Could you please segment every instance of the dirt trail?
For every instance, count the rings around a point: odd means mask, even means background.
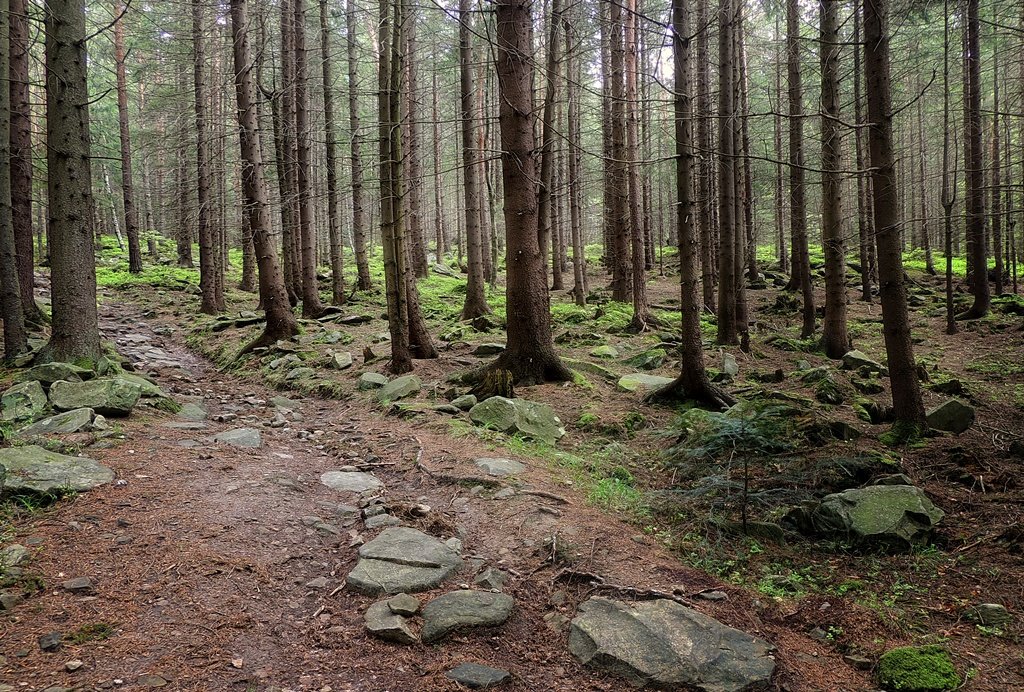
[[[506,669],[513,675],[503,690],[621,690],[624,682],[581,667],[566,649],[566,625],[579,602],[596,593],[623,598],[623,593],[555,579],[564,564],[551,565],[552,556],[572,562],[573,569],[602,575],[608,582],[642,589],[677,590],[690,597],[708,588],[723,588],[730,598],[715,602],[693,599],[696,607],[730,625],[764,637],[778,647],[780,690],[864,690],[871,684],[823,644],[788,630],[783,614],[701,573],[684,568],[637,529],[598,512],[553,480],[543,461],[520,459],[529,467],[518,486],[564,497],[565,501],[523,492],[499,501],[453,477],[480,475],[471,459],[496,454],[475,440],[452,440],[373,410],[363,401],[302,400],[296,407],[301,419],[282,423],[269,399],[276,395],[252,378],[221,374],[187,349],[170,321],[143,318],[141,309],[107,302],[104,308],[103,331],[139,368],[157,371],[160,384],[179,400],[202,404],[209,418],[199,423],[159,412],[134,415],[122,423],[125,440],[108,447],[102,442],[85,452],[115,470],[119,480],[45,512],[16,529],[18,541],[35,546],[28,572],[39,575],[46,587],[0,622],[0,683],[19,689],[139,689],[162,686],[176,690],[462,690],[443,673],[467,660]],[[420,502],[432,508],[425,518],[404,517],[404,523],[443,538],[460,537],[468,566],[443,591],[472,582],[475,566],[495,566],[512,574],[504,590],[517,600],[511,619],[501,627],[458,634],[437,645],[401,646],[367,636],[362,615],[373,599],[344,590],[344,577],[355,565],[358,541],[373,538],[360,519],[338,516],[339,505],[357,504],[358,496],[336,492],[320,483],[320,475],[344,464],[372,471],[386,484],[381,496],[395,513]],[[250,450],[211,442],[212,435],[240,427],[259,429],[263,446]],[[40,651],[36,638],[50,632],[80,635],[52,654]],[[84,596],[60,588],[71,577],[91,577],[94,591]],[[110,637],[97,636],[96,624],[112,626]],[[80,669],[68,673],[65,662],[81,660]]]

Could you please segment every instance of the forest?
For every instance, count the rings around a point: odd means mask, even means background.
[[[621,690],[1024,691],[1024,485],[1024,5],[1009,0],[149,0],[0,0],[0,691],[141,689],[290,691]]]

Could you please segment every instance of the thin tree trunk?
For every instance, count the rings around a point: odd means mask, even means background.
[[[734,80],[735,76],[733,31],[736,6],[734,0],[719,0],[718,13],[719,32],[718,41],[719,91],[718,98],[718,124],[719,128],[718,155],[719,220],[720,226],[717,344],[738,344],[736,324],[736,278],[735,274],[736,214],[735,194],[736,190],[736,165],[734,141],[735,127]]]
[[[357,288],[361,291],[368,291],[372,285],[369,270],[367,240],[367,228],[361,147],[358,86],[359,82],[356,55],[356,11],[355,0],[347,0],[346,11],[346,38],[347,52],[349,117],[352,202],[352,230],[354,251],[357,267]]]
[[[981,102],[979,0],[967,0],[966,33],[967,40],[965,68],[968,88],[966,101],[966,146],[967,181],[966,190],[968,251],[971,262],[970,283],[974,301],[970,309],[960,317],[967,319],[977,319],[987,314],[990,302],[990,296],[987,269],[987,245],[985,237],[984,180],[984,160],[982,143]]]
[[[120,147],[122,174],[122,189],[125,233],[127,237],[129,252],[129,273],[140,273],[142,269],[141,250],[139,240],[138,215],[135,206],[127,92],[123,16],[125,9],[123,0],[115,0],[113,9],[116,20],[114,24],[114,46]]]
[[[627,329],[637,334],[647,329],[649,324],[655,323],[648,307],[646,284],[646,241],[641,209],[643,194],[636,158],[640,143],[638,135],[638,117],[639,97],[637,83],[638,55],[636,0],[625,0],[624,24],[623,29],[625,92],[624,114],[625,118],[625,161],[628,194],[626,198],[629,229],[632,248],[632,264],[631,268],[633,315]]]
[[[576,53],[575,43],[576,33],[568,17],[564,21],[566,61],[566,94],[568,103],[567,124],[569,141],[568,152],[569,203],[571,238],[573,250],[573,269],[574,283],[572,291],[575,304],[579,306],[586,306],[585,271],[585,255],[582,226],[582,165],[579,85],[582,76],[579,68],[580,62]]]
[[[995,290],[995,295],[1001,295],[1003,291],[1004,268],[1002,246],[1002,208],[1001,191],[1002,183],[1001,179],[1000,122],[999,63],[997,50],[993,54],[993,97],[992,130],[991,217],[992,248],[994,256]],[[921,106],[919,101],[918,105],[919,113]]]
[[[710,65],[710,27],[709,0],[697,0],[698,5],[697,62],[697,149],[700,153],[698,168],[698,220],[701,251],[700,257],[703,303],[706,310],[716,312],[716,296],[715,207],[713,198],[714,164],[711,124]]]
[[[800,57],[799,12],[797,0],[787,0],[786,8],[787,30],[789,125],[790,199],[790,217],[792,252],[791,264],[792,268],[790,287],[801,291],[803,304],[802,312],[803,318],[801,337],[808,338],[815,332],[815,311],[813,289],[809,258],[806,217],[803,141],[803,112]]]
[[[946,334],[955,334],[957,330],[953,294],[953,209],[956,201],[955,162],[953,165],[952,182],[950,176],[950,137],[951,125],[950,121],[949,66],[949,21],[949,0],[944,0],[943,82],[943,132],[941,204],[944,211],[945,292],[946,312]]]
[[[479,177],[480,169],[476,135],[477,123],[475,112],[476,97],[473,73],[471,36],[472,0],[459,0],[459,63],[460,85],[460,116],[464,185],[464,210],[468,260],[468,275],[465,299],[461,319],[473,319],[491,311],[485,297],[485,281],[481,229],[482,201]]]
[[[215,277],[218,271],[214,232],[210,222],[211,203],[210,196],[210,185],[211,170],[208,114],[206,110],[208,97],[205,79],[205,52],[203,30],[203,3],[198,0],[192,0],[192,31],[193,45],[195,120],[196,126],[197,206],[200,270],[201,312],[208,314],[217,314]]]
[[[857,193],[859,256],[861,283],[861,300],[872,303],[873,232],[872,215],[870,202],[869,177],[864,173],[865,165],[863,127],[862,85],[863,75],[861,64],[862,54],[859,48],[861,44],[861,30],[862,20],[860,2],[854,9],[854,88],[853,99],[854,103],[855,135],[855,157]]]
[[[551,0],[547,19],[549,32],[546,53],[544,101],[541,125],[540,177],[538,207],[538,234],[542,261],[547,269],[549,249],[552,244],[552,188],[555,158],[554,145],[555,116],[559,57],[561,43],[557,39],[561,17],[561,7],[560,0]]]
[[[929,275],[935,275],[936,271],[934,266],[928,220],[927,190],[929,189],[926,177],[926,160],[927,156],[925,138],[924,121],[922,103],[923,99],[917,99],[918,173],[919,184],[917,188],[919,199],[919,205],[917,209],[920,219],[920,243],[925,253],[926,271]],[[917,90],[918,94],[923,91],[919,83]]]
[[[611,240],[612,300],[624,302],[631,300],[630,242],[628,170],[626,162],[625,113],[625,54],[623,42],[623,7],[618,3],[610,3],[609,24],[610,62],[609,78],[610,82],[609,92],[611,100],[609,121],[611,149],[606,193],[610,193],[609,211],[611,215]]]
[[[337,174],[337,138],[334,111],[333,68],[330,50],[327,0],[319,0],[319,6],[321,58],[323,89],[324,124],[326,142],[327,190],[327,208],[330,261],[332,272],[332,303],[337,306],[345,303],[344,266],[344,245],[340,225]]]
[[[434,218],[435,234],[435,259],[438,264],[444,264],[444,255],[447,249],[446,230],[443,193],[443,177],[441,171],[442,152],[441,143],[441,124],[439,108],[439,97],[436,70],[432,75],[432,102],[434,150],[433,176],[434,182],[434,200],[435,214]]]
[[[10,0],[10,62],[9,66],[10,92],[10,179],[12,222],[17,256],[18,278],[24,317],[27,322],[38,324],[45,320],[34,296],[34,260],[32,210],[32,126],[31,117],[29,55],[29,29],[27,13],[27,0]]]

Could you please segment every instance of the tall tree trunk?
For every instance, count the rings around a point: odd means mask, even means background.
[[[361,291],[368,291],[372,285],[369,270],[367,240],[367,223],[361,147],[358,84],[358,67],[356,57],[356,9],[355,0],[347,0],[346,11],[346,36],[348,79],[348,92],[352,203],[352,230],[353,244],[357,267],[357,288]]]
[[[609,22],[610,64],[609,76],[610,84],[609,92],[611,100],[609,121],[611,150],[606,191],[611,197],[608,205],[611,216],[611,240],[612,300],[624,302],[631,300],[630,229],[628,174],[626,159],[625,121],[626,117],[625,88],[625,54],[623,38],[624,8],[618,3],[610,3]]]
[[[574,283],[572,291],[575,304],[579,306],[586,306],[586,296],[585,255],[582,225],[582,157],[580,113],[580,62],[577,56],[575,44],[576,34],[568,17],[564,21],[566,61],[566,94],[568,103],[567,124],[569,141],[568,146],[568,178],[571,243],[573,248],[573,271]]]
[[[911,337],[905,280],[900,247],[898,206],[892,135],[892,106],[890,64],[890,41],[888,27],[888,7],[885,0],[865,0],[863,4],[864,36],[864,57],[868,107],[870,158],[873,181],[873,197],[879,276],[879,293],[882,310],[884,338],[890,374],[894,414],[898,423],[923,431],[926,426],[923,402],[917,376]]]
[[[735,252],[736,240],[736,189],[735,124],[734,81],[735,77],[733,32],[736,7],[734,0],[719,0],[718,13],[719,36],[718,41],[719,90],[718,99],[718,171],[720,242],[717,342],[721,344],[737,344]]]
[[[423,230],[423,183],[421,157],[420,91],[418,85],[418,58],[416,52],[418,41],[416,30],[417,21],[415,6],[410,4],[403,29],[405,52],[403,60],[407,82],[407,96],[405,102],[406,116],[403,123],[407,144],[404,149],[404,160],[407,174],[404,178],[407,189],[406,203],[407,209],[406,231],[409,243],[411,266],[415,277],[424,278],[428,275],[428,266],[425,236]]]
[[[125,233],[128,241],[130,273],[140,273],[142,269],[141,251],[139,239],[138,216],[135,205],[133,177],[131,143],[129,125],[128,102],[126,79],[126,61],[124,41],[124,14],[126,10],[123,0],[114,0],[114,44],[120,149],[122,173],[122,189]]]
[[[991,216],[992,247],[994,256],[995,290],[995,295],[1001,295],[1003,291],[1004,268],[1002,246],[1002,214],[1001,191],[1002,183],[1001,179],[1000,124],[1000,102],[999,85],[1000,75],[998,55],[998,50],[993,53],[993,93],[991,198],[992,211]],[[919,115],[921,107],[919,99],[918,106]]]
[[[697,0],[698,11],[697,56],[697,150],[703,153],[699,159],[697,176],[698,198],[698,217],[701,254],[700,261],[702,276],[702,292],[704,308],[712,312],[716,311],[716,295],[715,206],[713,198],[714,164],[711,122],[712,122],[710,83],[710,19],[709,0]]]
[[[649,324],[655,323],[648,307],[646,284],[646,241],[641,207],[643,196],[640,176],[636,159],[639,148],[638,121],[639,96],[637,83],[638,55],[636,0],[625,0],[623,31],[625,92],[624,112],[625,120],[625,161],[628,194],[626,198],[628,227],[631,243],[631,262],[633,316],[627,330],[638,333],[647,329]]]
[[[497,5],[497,72],[500,102],[499,120],[501,133],[502,171],[507,252],[507,348],[495,361],[494,368],[509,371],[518,384],[571,380],[572,374],[561,362],[555,351],[551,333],[551,320],[548,291],[538,239],[538,210],[536,149],[530,56],[533,48],[531,0],[498,0]]]
[[[951,182],[950,151],[950,124],[949,41],[950,35],[949,0],[944,0],[943,82],[943,132],[941,204],[944,211],[945,292],[946,310],[946,334],[955,334],[957,330],[953,294],[953,209],[956,201],[955,164],[953,166],[953,178]]]
[[[865,173],[865,145],[863,133],[863,123],[862,88],[863,72],[861,66],[862,54],[859,48],[861,44],[861,31],[862,19],[860,2],[854,9],[854,45],[858,48],[854,49],[854,91],[853,95],[855,128],[855,154],[858,218],[859,256],[861,283],[861,300],[872,303],[872,284],[874,259],[873,218],[870,201],[869,178]]]
[[[920,219],[920,243],[925,253],[926,271],[929,275],[935,275],[936,271],[934,266],[928,220],[927,192],[929,188],[926,177],[926,165],[927,153],[926,149],[923,110],[922,103],[923,99],[919,98],[917,102],[918,172],[919,185],[916,187],[918,194],[919,205],[916,211]],[[918,85],[917,92],[921,94],[923,90],[918,77]]]
[[[847,304],[845,258],[845,244],[842,226],[843,215],[842,208],[842,138],[840,129],[839,56],[841,49],[838,30],[838,0],[820,0],[820,58],[822,81],[821,85],[822,181],[822,239],[825,261],[825,312],[823,324],[823,344],[827,357],[839,359],[850,349],[850,337],[847,325]]]
[[[85,6],[83,0],[49,0],[45,7],[45,29],[47,132],[47,186],[51,280],[52,327],[49,350],[53,360],[68,362],[94,362],[101,354],[97,315],[93,223],[94,204],[91,187],[90,129],[88,103]]]
[[[485,281],[481,230],[482,200],[479,177],[480,171],[476,134],[477,120],[475,113],[476,95],[474,89],[471,37],[472,0],[459,0],[459,63],[460,85],[460,117],[464,182],[464,208],[468,261],[468,276],[465,301],[462,312],[462,319],[472,319],[490,312],[485,295]]]
[[[211,169],[208,115],[206,111],[208,97],[205,79],[205,53],[203,28],[203,3],[198,0],[192,0],[192,28],[194,71],[194,87],[196,139],[197,190],[198,202],[197,206],[200,267],[201,312],[208,314],[217,314],[216,287],[216,275],[218,271],[214,232],[210,222],[211,209],[210,188]]]
[[[561,42],[557,40],[561,17],[561,7],[560,0],[551,0],[547,19],[549,32],[546,50],[546,68],[544,72],[544,101],[541,124],[540,178],[538,204],[538,233],[542,262],[547,268],[549,249],[552,243],[552,201],[555,155],[554,147],[556,98]]]
[[[4,362],[11,365],[18,354],[27,349],[27,337],[17,264],[17,252],[13,222],[11,175],[11,89],[0,87],[0,162],[0,219],[0,317],[3,321],[4,351]],[[0,0],[0,85],[10,78],[10,17],[8,0]]]
[[[789,259],[786,248],[785,219],[783,151],[782,101],[782,68],[784,60],[784,50],[780,47],[776,56],[774,80],[776,102],[773,108],[774,112],[773,123],[773,139],[775,163],[775,182],[774,191],[777,258],[780,271],[785,272],[789,271]],[[775,17],[774,39],[777,45],[782,46],[779,16]]]
[[[345,301],[344,268],[344,246],[339,215],[337,172],[337,138],[334,111],[333,66],[330,50],[327,0],[319,0],[320,41],[323,89],[324,123],[326,143],[328,233],[330,249],[330,261],[332,272],[332,304],[341,306]]]
[[[981,318],[988,313],[990,297],[987,269],[987,245],[985,237],[984,180],[984,158],[982,145],[979,0],[967,0],[965,69],[967,78],[966,113],[965,162],[967,166],[966,189],[967,237],[971,268],[970,283],[974,301],[970,309],[960,317],[967,319]]]
[[[802,312],[803,318],[801,338],[809,338],[815,331],[815,311],[813,289],[809,258],[806,217],[805,184],[803,142],[803,95],[801,82],[799,8],[797,0],[787,0],[786,7],[787,30],[789,126],[790,223],[791,229],[792,267],[790,287],[801,291],[803,304]]]
[[[34,293],[34,258],[32,212],[32,136],[29,59],[29,33],[27,11],[27,0],[10,0],[10,62],[9,66],[10,94],[10,176],[12,220],[16,249],[20,293],[25,321],[39,324],[45,320],[35,300]]]
[[[264,177],[256,104],[256,96],[247,12],[247,0],[230,0],[230,9],[240,151],[242,165],[243,201],[259,271],[259,295],[267,320],[263,335],[242,350],[247,351],[258,346],[270,345],[281,339],[287,339],[298,333],[298,325],[290,306],[281,270],[277,260],[277,250],[271,234],[271,224],[268,188]]]
[[[444,256],[447,250],[446,227],[444,210],[443,187],[443,178],[441,170],[442,156],[441,123],[439,107],[439,98],[437,79],[437,71],[432,73],[432,100],[434,160],[433,165],[434,197],[435,259],[438,264],[444,264]]]

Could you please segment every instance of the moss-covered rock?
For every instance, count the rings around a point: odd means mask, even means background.
[[[942,647],[935,645],[918,647],[903,647],[890,650],[878,660],[878,682],[886,690],[902,692],[942,692],[955,689],[959,686],[960,680],[949,654]]]
[[[12,421],[32,420],[44,412],[47,405],[47,397],[40,382],[34,380],[17,384],[4,391],[0,400],[3,420]]]
[[[932,503],[920,489],[910,485],[882,485],[850,490],[826,496],[813,514],[813,522],[816,530],[822,534],[842,536],[858,544],[909,550],[912,546],[924,544],[930,537],[933,529],[945,514]]]

